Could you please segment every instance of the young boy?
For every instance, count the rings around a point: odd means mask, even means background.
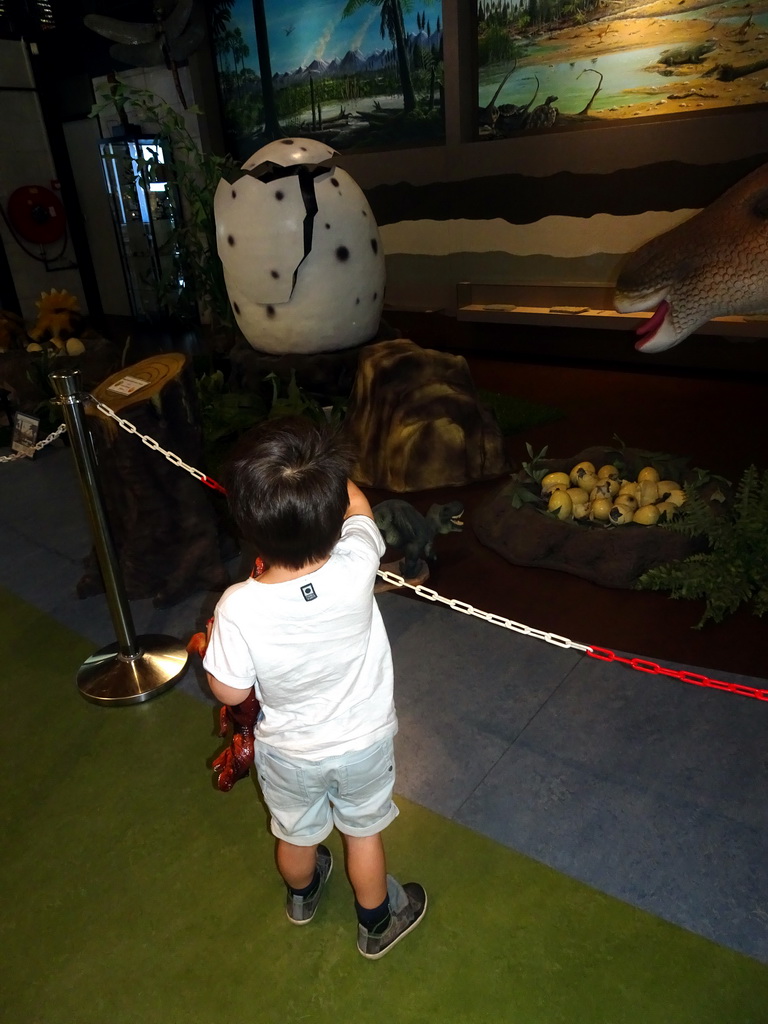
[[[293,924],[306,924],[312,919],[332,868],[332,855],[323,842],[335,825],[342,835],[347,872],[355,895],[360,954],[378,960],[422,920],[428,896],[418,882],[401,885],[387,873],[381,832],[399,813],[392,799],[394,780],[393,737],[396,731],[391,653],[385,629],[372,591],[384,545],[365,495],[348,479],[349,458],[335,435],[299,416],[264,422],[243,438],[230,458],[225,477],[231,513],[244,538],[252,543],[266,566],[262,574],[227,588],[217,606],[204,664],[213,695],[225,705],[239,705],[254,686],[261,710],[256,728],[255,759],[260,786],[271,815],[271,829],[277,840],[276,865],[287,887],[286,912]]]

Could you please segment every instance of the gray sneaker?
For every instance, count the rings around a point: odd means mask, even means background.
[[[391,876],[387,876],[390,905],[390,923],[381,934],[373,934],[359,924],[357,944],[359,952],[368,959],[379,959],[420,923],[427,909],[427,895],[423,887],[419,883],[411,882],[401,885]]]
[[[319,883],[313,896],[307,897],[300,897],[294,896],[289,889],[286,896],[286,913],[289,919],[293,924],[302,925],[309,923],[313,918],[317,909],[325,884],[330,876],[333,865],[333,860],[331,852],[325,845],[319,844],[317,850],[317,865],[320,875]]]

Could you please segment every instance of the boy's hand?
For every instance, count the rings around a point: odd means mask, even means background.
[[[212,763],[218,789],[224,792],[230,791],[236,782],[247,776],[254,761],[254,732],[260,706],[252,687],[244,701],[236,705],[224,705],[220,710],[220,736],[225,736],[232,724],[233,735],[229,745]]]
[[[349,499],[349,505],[345,515],[345,519],[353,515],[365,515],[373,520],[373,515],[370,504],[364,494],[353,481],[348,480],[347,486]]]
[[[202,660],[205,655],[210,638],[210,635],[213,622],[213,618],[210,618],[207,623],[205,632],[197,632],[191,637],[186,647],[187,652],[192,653],[197,653]]]

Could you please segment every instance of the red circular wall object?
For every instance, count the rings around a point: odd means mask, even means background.
[[[65,212],[61,202],[54,192],[42,186],[30,185],[16,189],[11,195],[8,202],[8,218],[15,232],[27,241],[40,244],[48,244],[56,242],[65,234]]]

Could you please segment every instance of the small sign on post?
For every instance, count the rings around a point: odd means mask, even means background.
[[[12,450],[30,457],[34,457],[40,422],[39,417],[24,413],[17,412],[14,417],[14,423],[11,444]]]

